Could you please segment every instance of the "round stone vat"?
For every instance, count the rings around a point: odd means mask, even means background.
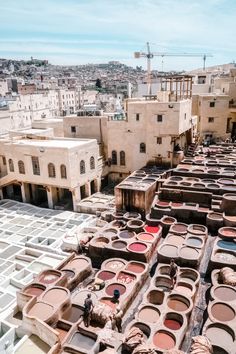
[[[137,322],[133,324],[131,328],[131,329],[136,328],[140,329],[143,332],[144,336],[144,340],[147,340],[149,338],[151,331],[150,327],[148,325],[141,322]]]
[[[127,221],[131,219],[141,219],[141,214],[137,212],[128,212],[124,214],[123,218]]]
[[[172,283],[171,279],[170,278],[165,276],[160,276],[160,275],[156,277],[155,281],[155,285],[158,289],[162,289],[164,291],[169,291],[171,289]],[[168,276],[170,275],[168,274],[167,274]]]
[[[144,307],[140,309],[138,315],[138,319],[144,322],[145,323],[155,323],[159,320],[160,316],[160,312],[157,308],[150,306],[144,306]]]
[[[195,188],[200,189],[204,189],[205,188],[205,184],[201,183],[194,183],[192,186]]]
[[[171,309],[177,312],[181,312],[185,313],[191,310],[190,307],[190,302],[188,298],[182,295],[178,294],[173,294],[169,296],[167,300],[167,306]]]
[[[208,169],[207,173],[208,172],[210,174],[219,174],[220,173],[218,169]]]
[[[162,224],[171,225],[177,222],[177,220],[175,218],[167,216],[163,216],[165,217],[162,217],[161,222]]]
[[[174,224],[173,224],[170,229],[170,231],[174,232],[175,233],[182,234],[186,234],[187,232],[188,225],[183,223],[178,223],[178,222]]]
[[[123,271],[122,271],[118,274],[117,279],[120,283],[121,283],[125,285],[133,283],[135,281],[137,277],[133,274]]]
[[[169,277],[170,271],[170,266],[168,265],[164,265],[160,267],[159,270],[159,274],[164,275],[168,275]]]
[[[168,179],[172,181],[178,181],[176,182],[181,181],[183,180],[183,177],[177,176],[173,176]]]
[[[164,295],[163,291],[159,290],[152,290],[147,294],[147,298],[150,303],[156,305],[160,305],[162,304],[164,299]]]
[[[34,283],[32,284],[31,284],[25,287],[22,291],[24,293],[30,295],[39,297],[37,296],[39,296],[45,291],[46,287],[46,286],[40,284]]]
[[[198,260],[200,254],[198,250],[194,248],[186,246],[184,246],[180,248],[179,252],[179,256],[183,259],[190,261],[193,260],[193,261]]]
[[[72,336],[69,341],[69,344],[76,347],[81,349],[82,350],[91,351],[94,346],[96,342],[96,340],[90,336],[85,334],[78,331],[76,331]]]
[[[236,301],[236,289],[235,289],[232,287],[224,285],[220,285],[212,289],[212,296],[217,300],[223,301],[227,302]]]
[[[132,261],[128,263],[125,269],[128,271],[130,271],[134,273],[139,274],[143,273],[145,269],[145,265],[141,263],[137,262],[132,262]]]
[[[178,185],[178,182],[172,181],[168,181],[167,183],[166,181],[166,185]]]
[[[88,267],[89,263],[88,259],[87,259],[83,257],[76,257],[65,266],[73,271],[80,272],[87,267]]]
[[[112,243],[112,247],[116,249],[125,249],[127,245],[128,244],[124,241],[116,240],[118,241],[113,241]]]
[[[199,178],[193,177],[189,177],[185,178],[186,181],[193,182],[198,182],[201,180]]]
[[[171,206],[175,208],[178,208],[183,206],[183,203],[179,202],[171,202]]]
[[[99,271],[96,276],[98,278],[104,281],[106,281],[114,278],[116,274],[116,273],[110,271],[102,270],[103,271]]]
[[[221,248],[229,250],[236,251],[236,242],[232,241],[234,240],[231,241],[227,239],[223,239],[225,240],[221,240],[217,242],[217,246]]]
[[[223,227],[218,230],[218,236],[224,239],[224,238],[227,239],[235,239],[236,237],[236,228],[230,227]]]
[[[53,306],[43,302],[36,302],[30,309],[28,312],[28,316],[37,318],[43,321],[47,321],[54,313],[54,308]]]
[[[223,195],[221,206],[222,210],[226,212],[227,215],[236,215],[236,195],[233,193],[227,193]]]
[[[165,315],[163,323],[165,327],[171,330],[175,330],[174,331],[178,330],[182,327],[184,320],[182,315],[174,312],[169,312]]]
[[[197,284],[199,281],[200,277],[198,273],[198,272],[193,269],[185,269],[180,272],[179,277],[181,281],[188,282],[192,284]]]
[[[127,222],[127,228],[131,231],[136,231],[134,232],[138,233],[142,231],[145,224],[142,220],[138,219],[132,219]]]
[[[42,298],[42,300],[50,304],[58,304],[62,303],[71,296],[70,295],[69,291],[65,288],[54,287],[46,291]]]
[[[234,180],[233,179],[225,178],[220,178],[219,180],[218,178],[218,183],[222,184],[223,185],[229,185],[234,184]]]
[[[112,260],[110,260],[106,261],[106,262],[103,267],[104,269],[109,270],[116,272],[124,268],[126,263],[120,260],[114,259]]]
[[[61,277],[61,273],[55,270],[46,270],[41,273],[40,273],[38,277],[38,281],[44,284],[48,285],[56,282]]]
[[[140,241],[149,242],[153,242],[155,239],[155,237],[150,233],[141,233],[137,235],[137,239]]]
[[[183,181],[179,183],[180,186],[184,186],[188,187],[192,185],[192,183],[184,181]]]
[[[195,237],[189,237],[186,239],[186,243],[189,247],[190,246],[198,248],[201,248],[203,244],[203,240],[201,238]]]
[[[110,224],[111,226],[119,229],[124,229],[126,226],[126,221],[122,220],[113,220]]]
[[[194,295],[194,289],[192,285],[188,282],[180,281],[178,281],[175,287],[175,291],[186,296],[191,297]]]
[[[205,170],[204,169],[196,168],[197,169],[192,169],[192,172],[195,173],[204,173]]]
[[[206,188],[211,189],[219,189],[220,187],[221,186],[215,183],[209,183],[211,184],[207,184]]]
[[[62,269],[61,272],[66,275],[66,276],[68,279],[72,279],[75,275],[75,272],[71,270],[66,269]]]
[[[195,235],[206,235],[207,233],[207,229],[204,225],[196,224],[190,224],[187,229],[188,232]]]
[[[70,307],[63,313],[62,318],[63,319],[69,322],[74,323],[78,322],[79,318],[80,319],[84,312],[82,308],[77,305],[74,305],[74,304]]]
[[[232,263],[230,262],[235,263],[236,261],[236,259],[235,252],[228,251],[224,251],[220,249],[219,249],[215,252],[214,256],[216,259],[223,263]]]
[[[216,181],[213,179],[202,179],[201,181],[206,184],[213,183]]]
[[[110,296],[113,296],[114,294],[114,290],[119,290],[121,296],[122,295],[126,292],[126,287],[124,285],[117,283],[113,283],[109,285],[105,288],[105,290],[106,294]]]
[[[118,220],[122,220],[125,213],[121,211],[116,211],[112,213],[112,215],[113,219]]]
[[[122,231],[120,231],[118,235],[119,235],[120,238],[125,239],[129,239],[134,237],[135,235],[136,234],[132,231],[124,230]]]
[[[205,333],[206,337],[211,341],[211,343],[219,347],[227,348],[228,346],[232,347],[235,339],[235,335],[233,330],[228,326],[224,324],[216,322],[207,326]]]
[[[109,238],[115,237],[118,233],[118,230],[114,228],[110,228],[103,230],[103,235]]]
[[[154,334],[153,339],[153,343],[155,346],[156,347],[162,350],[169,350],[175,347],[176,341],[176,339],[173,333],[170,332],[165,330],[160,330]]]
[[[223,222],[223,217],[222,213],[213,212],[209,212],[211,213],[207,214],[207,218],[210,219],[217,221],[219,221]]]
[[[160,227],[158,226],[145,225],[144,229],[145,229],[146,232],[154,234],[158,233],[158,232],[160,229]]]
[[[145,243],[141,242],[134,242],[130,244],[129,244],[127,248],[129,251],[137,253],[144,253],[147,249],[147,245]]]
[[[100,247],[104,247],[110,242],[108,238],[101,236],[94,238],[94,240],[93,241],[95,246]]]
[[[180,235],[173,234],[169,234],[166,239],[166,242],[170,244],[175,246],[179,246],[182,245],[185,239],[185,238]]]
[[[159,247],[158,252],[158,254],[166,258],[177,258],[178,256],[178,247],[170,244],[163,244]]]
[[[222,302],[214,302],[213,305],[212,303],[208,309],[210,315],[217,321],[223,322],[227,322],[231,321],[235,319],[235,312],[234,308],[227,304]]]

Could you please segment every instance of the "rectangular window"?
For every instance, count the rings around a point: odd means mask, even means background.
[[[157,137],[157,144],[162,144],[162,137]]]
[[[2,156],[3,165],[6,165],[6,160],[5,156]]]
[[[33,174],[36,175],[40,175],[40,170],[39,161],[38,157],[35,157],[33,156],[31,157],[32,161]]]
[[[136,113],[136,121],[139,121],[140,117],[140,114],[138,113]]]
[[[185,121],[186,120],[187,114],[185,112],[184,116]]]
[[[213,123],[214,121],[214,117],[209,117],[208,119],[208,123]]]
[[[162,122],[163,120],[163,115],[159,114],[157,116],[157,122]]]
[[[75,126],[71,126],[71,131],[72,133],[76,133],[76,127]]]
[[[230,127],[231,119],[233,118],[227,118],[227,124],[226,129],[226,133],[230,133],[231,132]]]
[[[210,102],[210,106],[211,108],[215,107],[215,102]]]

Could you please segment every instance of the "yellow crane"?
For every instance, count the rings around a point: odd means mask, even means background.
[[[156,56],[162,57],[162,58],[166,56],[175,57],[202,57],[203,59],[203,69],[205,72],[206,64],[206,58],[208,57],[212,57],[212,55],[210,54],[206,54],[196,53],[198,54],[192,53],[175,53],[161,52],[157,52],[155,53],[150,51],[150,43],[148,42],[146,43],[147,47],[147,52],[136,52],[135,51],[134,56],[136,59],[144,57],[147,58],[147,75],[148,95],[152,94],[151,93],[151,59],[153,59],[155,55]]]

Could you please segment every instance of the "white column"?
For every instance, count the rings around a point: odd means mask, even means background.
[[[80,186],[78,186],[72,190],[72,194],[73,206],[73,210],[76,211],[77,211],[77,203],[79,203],[81,199]]]
[[[86,197],[92,196],[91,195],[91,183],[89,182],[87,182],[85,186],[86,192]]]

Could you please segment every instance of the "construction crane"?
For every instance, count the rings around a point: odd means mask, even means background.
[[[205,54],[197,53],[199,54],[191,53],[176,53],[160,52],[152,53],[150,49],[150,43],[148,42],[146,43],[147,47],[147,52],[136,52],[134,53],[134,57],[138,59],[139,58],[143,57],[147,58],[147,79],[148,91],[148,95],[151,95],[151,59],[153,59],[155,55],[156,56],[162,57],[162,58],[166,56],[175,57],[202,57],[203,59],[203,69],[205,72],[206,64],[206,58],[208,57],[212,57],[212,55],[210,54]]]

